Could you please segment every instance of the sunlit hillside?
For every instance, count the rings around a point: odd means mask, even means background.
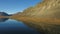
[[[59,28],[60,28],[60,0],[44,0],[43,1],[35,5],[35,6],[30,7],[24,10],[24,9],[22,13],[11,16],[12,19],[16,19],[25,22],[27,25],[33,26],[35,28],[38,30],[42,33],[44,34],[60,34],[60,29]],[[34,24],[34,25],[31,25],[31,24]],[[39,25],[39,26],[36,26],[36,25]],[[30,24],[30,23],[32,23]]]
[[[55,18],[53,17],[59,18],[60,16],[59,17],[60,11],[60,0],[51,0],[53,1],[49,0],[44,0],[44,1],[37,4],[35,5],[37,6],[31,7],[30,7],[24,10],[22,14],[23,15],[28,16],[41,17],[50,17]]]

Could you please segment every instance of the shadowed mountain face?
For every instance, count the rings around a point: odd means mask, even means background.
[[[0,16],[10,16],[8,14],[4,12],[0,12]]]

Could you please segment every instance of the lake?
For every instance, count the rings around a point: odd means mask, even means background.
[[[29,27],[25,24],[23,22],[11,19],[5,18],[0,18],[0,34],[40,34],[34,29]]]

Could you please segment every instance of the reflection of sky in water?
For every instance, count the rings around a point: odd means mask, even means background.
[[[27,26],[21,22],[14,20],[8,19],[10,20],[8,20],[4,22],[0,22],[0,32],[4,32],[7,33],[5,32],[11,33],[15,33],[13,32],[17,33],[21,33],[25,34],[23,33],[32,34],[37,34],[37,32]]]

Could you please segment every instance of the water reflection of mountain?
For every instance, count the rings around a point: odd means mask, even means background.
[[[9,19],[7,18],[0,18],[0,22],[4,22]]]

